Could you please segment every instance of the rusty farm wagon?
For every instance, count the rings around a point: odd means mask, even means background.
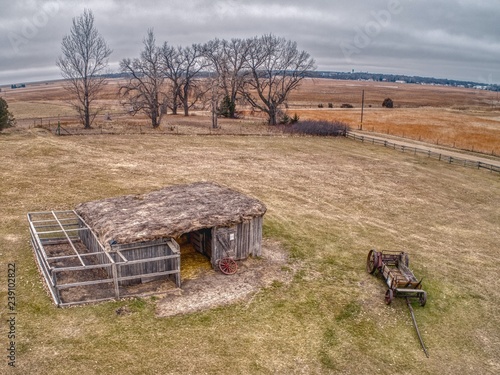
[[[398,296],[407,298],[418,299],[421,306],[425,306],[427,299],[427,294],[422,288],[422,281],[417,279],[409,267],[409,257],[407,253],[400,251],[384,251],[380,252],[373,249],[368,252],[366,267],[367,272],[374,274],[377,272],[384,278],[388,287],[385,296],[385,302],[390,305],[394,298]]]
[[[179,243],[180,238],[206,257],[215,269],[219,264],[220,260],[229,256],[235,260],[242,260],[248,257],[261,255],[262,225],[266,207],[258,200],[214,183],[204,182],[186,185],[175,185],[145,194],[115,197],[79,204],[75,210],[65,211],[34,212],[28,213],[31,240],[38,265],[54,302],[59,306],[64,306],[153,293],[168,280],[181,287],[181,267],[182,258]]]

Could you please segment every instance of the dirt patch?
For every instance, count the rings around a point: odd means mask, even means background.
[[[262,258],[250,258],[244,261],[238,262],[238,272],[233,275],[226,275],[212,270],[206,271],[194,279],[183,281],[182,289],[177,289],[171,292],[158,302],[156,312],[158,316],[164,317],[196,312],[244,300],[249,300],[260,290],[276,282],[287,284],[290,283],[298,265],[289,263],[287,252],[276,241],[264,240],[262,246]]]

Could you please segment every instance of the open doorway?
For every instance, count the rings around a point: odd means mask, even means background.
[[[184,234],[174,240],[180,245],[181,261],[181,276],[182,280],[195,279],[208,272],[214,272],[211,262],[212,246],[212,233],[211,229],[202,229],[197,231]]]

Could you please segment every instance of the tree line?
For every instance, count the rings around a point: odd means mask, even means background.
[[[173,46],[166,41],[158,44],[154,31],[149,28],[143,40],[143,48],[138,57],[123,59],[120,63],[120,71],[126,74],[127,80],[119,89],[120,102],[132,114],[143,113],[149,117],[152,127],[159,127],[162,118],[169,110],[173,115],[181,111],[188,117],[191,108],[199,103],[212,109],[212,123],[216,127],[217,116],[235,117],[238,103],[245,103],[265,113],[269,124],[276,126],[280,109],[286,102],[290,94],[307,74],[315,69],[314,59],[305,51],[299,50],[296,42],[270,34],[250,38],[214,39],[209,42],[184,46]],[[93,103],[104,84],[103,73],[108,64],[108,59],[112,52],[96,29],[92,11],[86,9],[81,16],[74,19],[70,33],[62,41],[62,53],[57,62],[64,78],[68,80],[68,89],[74,99],[74,106],[86,128],[90,127],[99,110]]]

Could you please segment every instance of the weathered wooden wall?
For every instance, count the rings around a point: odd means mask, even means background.
[[[219,259],[230,256],[237,260],[242,260],[252,256],[261,256],[262,228],[263,217],[256,217],[251,220],[243,222],[233,227],[217,227],[212,229],[212,251],[211,264],[215,267]]]
[[[263,220],[263,216],[257,217],[250,221],[241,223],[238,227],[237,236],[237,249],[241,249],[241,253],[236,255],[237,257],[236,259],[243,259],[249,256],[261,256],[262,230]],[[241,258],[237,258],[240,254]]]
[[[137,279],[120,281],[120,285],[128,285],[134,282],[142,282],[149,281],[159,273],[164,274],[157,277],[170,278],[180,287],[180,254],[171,239],[161,239],[154,241],[112,245],[112,251],[109,253],[117,264],[117,278],[129,278],[133,276],[139,276]],[[128,261],[125,263],[119,253]]]
[[[195,250],[202,254],[206,255],[210,259],[212,255],[212,228],[207,228],[209,229],[205,229],[190,233],[189,236],[189,240],[192,244],[194,246]]]
[[[78,233],[80,239],[87,249],[89,253],[95,253],[100,265],[101,264],[107,264],[111,263],[109,259],[104,252],[104,250],[98,241],[95,235],[89,230],[82,230]],[[84,224],[80,222],[80,225],[83,229]],[[108,277],[113,277],[113,275],[109,273]],[[85,265],[90,265],[89,263]]]

